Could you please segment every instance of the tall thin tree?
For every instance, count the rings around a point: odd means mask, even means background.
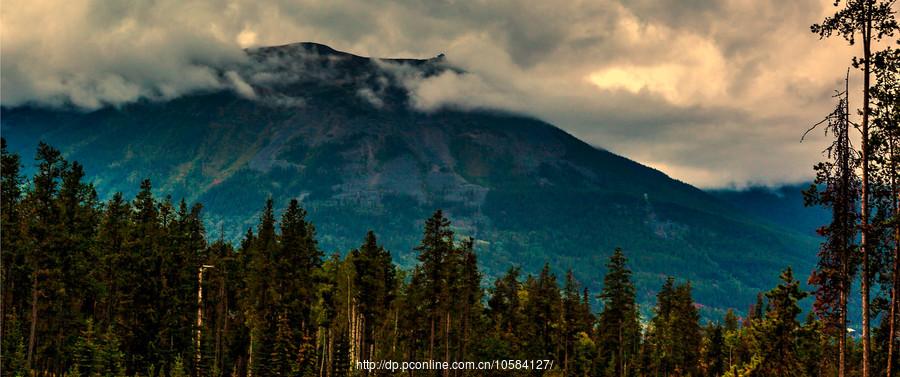
[[[869,235],[870,197],[870,121],[870,84],[872,65],[873,43],[877,43],[886,36],[891,36],[898,27],[895,17],[894,0],[846,0],[842,8],[833,15],[828,17],[820,24],[811,25],[811,31],[823,38],[838,34],[853,45],[858,37],[862,40],[862,57],[853,59],[854,66],[863,68],[863,102],[861,131],[862,135],[861,148],[861,187],[860,208],[861,224],[860,251],[862,262],[861,290],[862,300],[862,377],[869,377],[870,351],[870,311],[869,307],[870,275],[869,257],[871,252]],[[841,6],[841,0],[835,0],[835,6]]]
[[[844,377],[846,368],[846,352],[847,306],[849,294],[858,264],[855,246],[857,218],[856,208],[859,188],[859,181],[856,173],[859,157],[851,142],[850,136],[848,76],[845,80],[845,88],[834,95],[839,100],[834,110],[824,120],[813,126],[810,130],[824,123],[826,135],[831,134],[834,139],[832,143],[824,152],[829,160],[815,165],[816,176],[815,183],[804,193],[806,205],[822,205],[831,209],[831,223],[818,229],[818,233],[826,238],[820,248],[818,265],[808,282],[816,287],[815,296],[815,309],[819,316],[826,320],[838,340],[838,376]]]

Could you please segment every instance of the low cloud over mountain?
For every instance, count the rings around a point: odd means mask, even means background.
[[[166,100],[197,91],[229,88],[252,98],[254,81],[240,69],[248,63],[244,48],[315,40],[355,54],[386,57],[432,57],[444,51],[448,62],[461,70],[409,82],[418,109],[430,110],[442,107],[491,108],[522,112],[553,122],[585,140],[660,169],[677,178],[705,187],[807,180],[823,143],[818,138],[799,145],[799,134],[828,110],[828,96],[838,85],[852,51],[837,40],[821,41],[807,29],[831,10],[831,0],[774,1],[678,2],[604,0],[595,2],[491,1],[487,2],[349,1],[164,1],[119,3],[79,0],[58,4],[12,0],[2,8],[2,104],[8,107],[31,103],[92,109],[144,100]],[[285,105],[299,105],[294,98],[280,98]],[[366,96],[377,101],[376,93],[362,92]]]

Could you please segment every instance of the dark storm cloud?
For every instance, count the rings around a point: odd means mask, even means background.
[[[259,1],[243,0],[173,0],[118,2],[75,0],[61,3],[9,0],[0,11],[2,34],[2,104],[9,107],[29,102],[90,108],[130,102],[141,98],[168,99],[196,90],[229,88],[249,98],[257,98],[251,85],[266,80],[266,73],[240,69],[246,63],[242,48],[313,40],[355,54],[384,57],[431,57],[442,52],[467,74],[449,73],[432,78],[408,77],[406,83],[414,93],[415,105],[424,112],[446,106],[465,108],[485,107],[524,112],[551,122],[593,144],[633,158],[695,185],[714,186],[806,180],[822,146],[821,136],[799,145],[799,134],[828,110],[830,95],[843,73],[851,52],[838,41],[819,41],[807,28],[831,11],[831,0],[778,1],[612,0],[559,2],[495,0],[450,1],[290,0]],[[358,93],[372,103],[378,103],[377,91]]]

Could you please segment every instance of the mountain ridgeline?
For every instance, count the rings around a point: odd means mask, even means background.
[[[378,60],[347,54],[319,44],[304,43],[248,50],[248,64],[222,68],[222,72],[238,72],[254,90],[252,94],[229,90],[196,93],[166,101],[146,101],[91,111],[31,106],[1,109],[3,134],[11,151],[30,157],[40,140],[60,148],[67,159],[80,161],[102,200],[119,191],[132,198],[145,177],[153,182],[154,194],[203,203],[204,222],[211,237],[235,242],[259,220],[261,204],[271,197],[278,206],[297,198],[316,227],[318,244],[327,252],[344,252],[359,245],[359,238],[372,228],[402,267],[416,264],[414,248],[421,239],[423,220],[440,207],[452,220],[456,233],[474,238],[474,247],[486,277],[498,277],[513,264],[535,274],[547,262],[557,271],[571,270],[591,291],[599,291],[611,252],[618,246],[628,251],[642,311],[648,312],[667,274],[690,280],[703,316],[719,317],[730,307],[742,313],[757,294],[774,285],[779,272],[789,264],[803,278],[814,265],[817,240],[807,233],[763,221],[715,197],[653,169],[585,143],[554,126],[530,117],[495,111],[446,108],[430,111],[417,111],[409,80],[423,80],[455,69],[443,58]],[[25,157],[25,170],[34,169]]]
[[[785,185],[773,188],[761,186],[755,186],[739,189],[719,189],[707,191],[712,195],[735,206],[749,214],[781,227],[816,236],[817,229],[828,223],[831,215],[827,208],[805,205],[804,191],[807,191],[812,183],[801,183]]]

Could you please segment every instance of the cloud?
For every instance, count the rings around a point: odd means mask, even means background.
[[[168,99],[196,90],[229,89],[249,98],[276,100],[257,88],[316,75],[306,59],[286,62],[275,55],[255,64],[263,68],[247,71],[243,49],[311,40],[359,55],[383,57],[431,57],[445,52],[450,63],[464,70],[425,78],[394,70],[412,90],[414,105],[427,112],[443,107],[500,109],[525,113],[547,120],[588,142],[655,167],[676,178],[705,187],[793,182],[811,178],[811,167],[826,141],[820,136],[799,144],[799,134],[829,111],[831,91],[838,87],[854,49],[837,40],[820,41],[808,28],[834,10],[831,0],[724,0],[613,0],[552,2],[529,0],[419,1],[319,0],[166,0],[113,3],[96,0],[71,0],[65,5],[19,0],[8,0],[0,10],[2,105],[37,103],[94,108],[142,99]],[[378,106],[378,86],[361,90],[357,95]],[[302,105],[302,98],[287,97],[286,105]],[[266,68],[290,63],[290,72]]]
[[[225,73],[225,76],[229,81],[236,92],[240,95],[245,98],[252,99],[257,98],[253,88],[246,82],[243,79],[237,72],[233,71],[229,71]]]
[[[2,41],[2,102],[6,107],[32,102],[59,105],[72,105],[89,109],[135,101],[141,98],[170,99],[195,90],[224,88],[235,82],[221,76],[218,68],[241,62],[246,57],[214,18],[220,10],[213,6],[197,2],[172,1],[121,3],[81,0],[60,3],[11,0],[5,3],[0,13],[3,20],[0,30]]]

